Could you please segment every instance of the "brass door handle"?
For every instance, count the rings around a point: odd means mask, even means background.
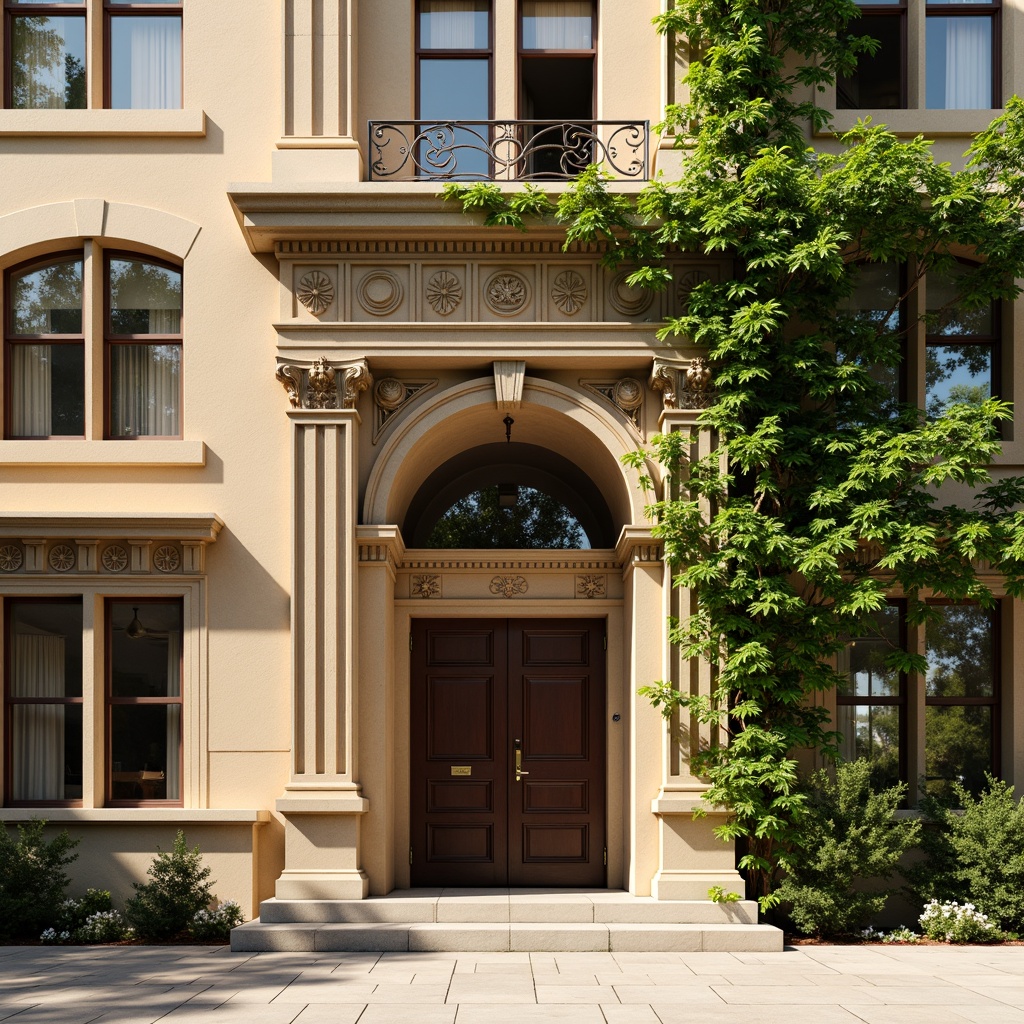
[[[522,763],[522,758],[521,739],[514,739],[515,761],[515,782],[520,782],[523,776],[530,774],[528,771],[523,771],[521,767]]]

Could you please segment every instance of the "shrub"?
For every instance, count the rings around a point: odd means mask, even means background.
[[[971,903],[961,905],[955,902],[940,902],[933,900],[926,905],[919,919],[922,929],[927,937],[934,940],[953,943],[990,942],[999,941],[1004,937],[991,920]]]
[[[64,869],[78,857],[73,851],[79,840],[72,840],[65,829],[50,841],[46,841],[43,834],[46,821],[34,818],[28,824],[18,824],[16,841],[7,827],[0,826],[0,941],[24,938],[35,938],[41,930],[58,920],[70,880]]]
[[[140,938],[161,940],[178,936],[185,931],[196,914],[207,907],[213,900],[212,885],[208,880],[211,868],[201,866],[201,854],[198,846],[188,850],[183,832],[178,830],[173,848],[170,852],[159,851],[147,872],[152,881],[132,884],[137,894],[128,899],[125,906],[125,915]]]
[[[795,855],[795,863],[776,893],[791,904],[789,915],[796,928],[803,933],[830,936],[854,933],[883,908],[894,888],[876,888],[870,892],[855,891],[854,881],[889,880],[895,872],[900,857],[919,840],[920,822],[895,820],[894,814],[907,788],[902,784],[880,791],[871,789],[871,763],[863,759],[836,766],[834,778],[825,770],[811,776],[808,808],[800,824],[802,843]]]
[[[72,934],[78,931],[92,915],[113,910],[110,891],[89,888],[82,897],[65,899],[61,905],[59,914],[52,928],[58,933],[67,932]]]
[[[115,910],[109,910],[92,913],[73,934],[71,941],[82,944],[107,943],[120,941],[132,936],[133,932],[119,912]]]
[[[192,938],[203,941],[228,941],[231,929],[242,923],[243,917],[239,904],[235,901],[226,901],[213,910],[202,909],[196,913],[189,925],[189,932]]]
[[[1002,930],[1015,933],[1024,932],[1024,806],[1014,800],[1013,786],[988,776],[986,789],[976,798],[959,783],[954,784],[954,794],[960,809],[942,806],[935,800],[923,800],[922,807],[935,825],[926,828],[922,842],[927,859],[905,873],[920,904],[930,901],[954,901],[974,904]]]

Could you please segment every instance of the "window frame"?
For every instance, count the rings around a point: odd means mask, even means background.
[[[14,108],[13,103],[13,21],[18,16],[45,15],[75,16],[83,19],[86,50],[86,59],[85,70],[87,84],[90,73],[88,57],[89,51],[88,0],[55,0],[48,2],[19,3],[15,0],[3,0],[4,22],[3,26],[4,42],[3,49],[4,71],[3,96],[3,109],[39,109],[37,108]],[[87,86],[86,107],[73,109],[89,109]]]
[[[598,0],[591,0],[591,47],[587,49],[549,49],[533,48],[527,49],[524,45],[524,23],[523,0],[516,0],[516,41],[517,117],[523,120],[525,97],[523,82],[523,61],[534,58],[557,57],[590,61],[592,86],[590,121],[597,120],[598,99],[597,78],[598,32],[599,21],[598,10]]]
[[[102,44],[103,82],[102,100],[104,109],[184,109],[184,57],[185,59],[183,5],[182,0],[172,0],[162,3],[133,2],[129,3],[114,3],[109,0],[102,0],[103,8],[103,40]],[[181,66],[179,70],[179,81],[181,93],[181,104],[177,107],[145,108],[112,108],[112,22],[114,18],[123,17],[128,18],[141,16],[175,18],[181,23]]]
[[[15,604],[67,604],[77,600],[82,608],[84,634],[84,596],[80,594],[39,596],[31,595],[7,596],[3,603],[3,659],[0,665],[3,675],[4,719],[3,723],[4,769],[3,803],[9,807],[83,807],[85,798],[57,800],[20,800],[14,798],[14,765],[13,761],[14,707],[28,705],[43,705],[78,706],[83,708],[82,736],[83,744],[83,762],[81,767],[83,778],[86,770],[84,744],[86,726],[84,721],[85,689],[85,667],[83,662],[82,694],[78,697],[48,698],[17,698],[11,694],[13,671],[13,613]]]
[[[103,604],[104,653],[103,684],[104,779],[103,786],[105,798],[103,807],[184,807],[184,721],[184,685],[177,697],[114,697],[113,692],[113,606],[118,605],[141,608],[147,605],[176,603],[179,611],[181,627],[180,661],[180,678],[184,678],[185,656],[185,619],[184,598],[149,595],[145,597],[105,596]],[[178,774],[180,791],[178,798],[152,799],[136,799],[114,798],[113,761],[113,708],[123,706],[176,706],[180,707],[178,739]]]
[[[112,249],[103,251],[102,268],[102,284],[103,306],[102,314],[103,348],[103,439],[108,440],[179,440],[183,438],[184,420],[184,332],[185,316],[183,267],[167,260],[126,250]],[[178,434],[114,434],[112,430],[111,388],[112,376],[112,351],[115,346],[177,345],[179,351],[178,410],[179,430]],[[110,268],[111,260],[126,259],[148,263],[181,274],[182,288],[182,300],[178,334],[117,334],[111,328],[111,303]]]
[[[421,64],[424,59],[467,60],[474,59],[487,61],[488,69],[488,105],[487,120],[494,119],[494,87],[495,71],[494,64],[495,42],[495,16],[493,0],[487,0],[488,34],[486,49],[461,49],[423,48],[421,35],[422,17],[421,0],[417,0],[415,8],[415,43],[414,56],[415,62],[414,101],[417,121],[427,120],[422,117]]]
[[[1002,0],[993,0],[989,3],[969,3],[947,2],[943,3],[924,0],[925,12],[925,36],[922,41],[921,56],[924,67],[923,91],[920,105],[920,109],[939,110],[956,110],[973,108],[927,107],[927,18],[932,17],[989,17],[992,23],[991,52],[991,107],[982,109],[999,109],[1002,105],[1002,37],[1001,22]]]
[[[863,109],[882,109],[903,110],[908,109],[909,99],[909,75],[908,71],[909,41],[909,5],[908,0],[899,0],[895,3],[861,3],[855,0],[861,13],[861,19],[865,16],[899,18],[900,74],[900,101],[897,106],[890,108],[845,107],[839,105],[838,79],[836,83],[836,109],[858,110]],[[871,34],[861,31],[856,31],[856,21],[851,21],[847,27],[850,35],[860,35]],[[867,55],[860,55],[854,74],[861,70],[860,59]]]

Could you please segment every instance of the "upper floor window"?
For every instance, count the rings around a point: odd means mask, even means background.
[[[141,109],[166,109],[182,107],[182,0],[148,0],[142,4],[126,0],[76,0],[53,3],[36,3],[29,0],[5,0],[6,65],[5,105],[17,109],[83,109],[90,106]],[[89,84],[96,71],[88,66],[88,54],[99,51],[93,44],[94,33],[101,33],[104,66],[93,94]]]
[[[908,76],[913,76],[926,109],[990,109],[1000,104],[999,70],[999,0],[858,0],[862,16],[848,27],[852,34],[873,36],[881,44],[874,56],[862,55],[854,74],[837,80],[837,107],[841,109],[895,109],[908,107]],[[924,2],[925,34],[924,46],[916,49],[924,61],[924,69],[908,67],[908,13]]]
[[[4,378],[5,436],[11,438],[86,437],[97,432],[90,429],[91,396],[86,393],[87,378],[103,385],[103,437],[181,437],[182,277],[180,269],[153,259],[120,252],[86,259],[82,252],[62,254],[15,268],[7,274]],[[86,285],[85,268],[102,273],[101,291]],[[103,295],[103,310],[92,310],[91,296]],[[93,357],[102,351],[102,365]]]

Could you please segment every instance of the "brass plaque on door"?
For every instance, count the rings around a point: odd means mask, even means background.
[[[470,776],[472,771],[472,766],[468,766],[452,765],[450,771],[451,776]]]

